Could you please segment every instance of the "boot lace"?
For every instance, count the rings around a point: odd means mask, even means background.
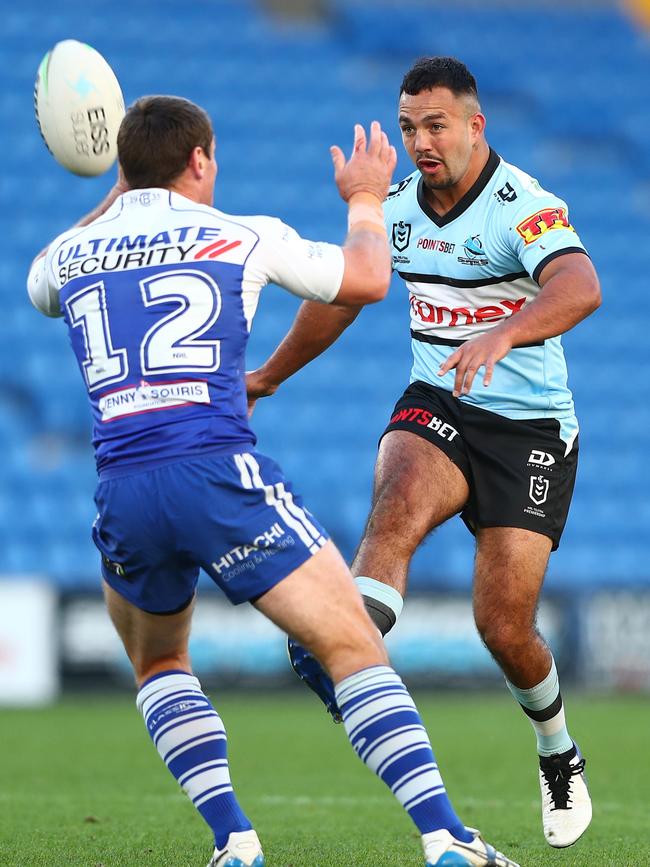
[[[553,810],[564,809],[570,809],[572,776],[583,774],[586,760],[582,759],[573,765],[567,761],[550,760],[540,763],[540,768],[553,803]]]

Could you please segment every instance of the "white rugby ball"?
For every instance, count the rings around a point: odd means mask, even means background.
[[[44,57],[39,67],[34,90],[35,113],[39,129],[47,147],[57,161],[73,173],[84,176],[97,176],[107,171],[115,162],[117,155],[117,133],[125,112],[122,92],[115,74],[101,54],[86,44],[71,39],[59,42]]]

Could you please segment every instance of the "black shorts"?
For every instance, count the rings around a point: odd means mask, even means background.
[[[530,419],[514,420],[467,404],[454,397],[449,391],[418,381],[410,385],[396,405],[385,433],[395,430],[408,431],[424,438],[443,451],[463,471],[471,493],[460,516],[473,534],[480,528],[509,527],[527,529],[547,536],[553,541],[553,550],[557,549],[567,518],[576,476],[578,449],[578,437],[566,456],[566,443],[559,437],[560,425],[556,419]]]

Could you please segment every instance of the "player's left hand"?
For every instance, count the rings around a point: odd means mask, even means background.
[[[252,416],[256,403],[259,398],[270,396],[277,390],[278,385],[270,383],[263,374],[262,368],[252,371],[246,372],[246,385],[248,404],[248,418]]]
[[[488,387],[491,381],[495,364],[503,358],[512,349],[512,340],[507,332],[494,328],[489,332],[469,340],[452,353],[441,366],[438,372],[438,376],[443,376],[449,371],[455,368],[456,372],[453,393],[454,398],[469,394],[475,377],[480,368],[484,366],[483,386]]]

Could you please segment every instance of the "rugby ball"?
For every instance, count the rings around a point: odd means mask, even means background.
[[[115,162],[117,155],[117,133],[125,112],[123,96],[117,78],[103,56],[90,46],[75,40],[70,39],[59,42],[44,57],[39,67],[34,90],[34,99],[36,118],[44,142],[55,159],[68,170],[80,176],[97,176],[107,171]]]

